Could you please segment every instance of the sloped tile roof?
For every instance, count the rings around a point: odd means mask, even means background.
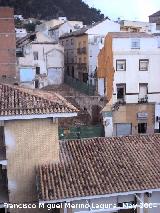
[[[158,11],[156,12],[149,16],[149,17],[160,16],[160,11]]]
[[[156,134],[156,135],[131,136],[107,138],[97,138],[80,140],[60,141],[60,162],[48,165],[42,165],[37,168],[37,174],[39,187],[39,199],[44,201],[65,199],[68,198],[102,195],[124,192],[146,190],[160,188],[160,135]]]
[[[56,93],[50,93],[44,92],[41,90],[33,90],[20,87],[6,84],[0,84],[0,116],[31,115],[49,114],[56,113],[68,113],[77,112],[78,110],[66,100],[63,97]]]

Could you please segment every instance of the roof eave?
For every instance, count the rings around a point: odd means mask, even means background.
[[[135,191],[123,192],[108,194],[102,195],[98,195],[79,197],[67,198],[56,200],[49,200],[47,201],[39,199],[39,203],[43,204],[56,203],[69,202],[81,200],[93,199],[100,198],[106,198],[118,196],[122,196],[131,195],[138,194],[147,193],[160,192],[160,188],[156,188],[158,189],[150,189]]]
[[[60,112],[58,113],[45,114],[41,114],[25,115],[16,115],[4,116],[0,116],[0,121],[4,121],[17,120],[27,120],[38,119],[53,118],[64,118],[75,117],[77,116],[77,112]]]

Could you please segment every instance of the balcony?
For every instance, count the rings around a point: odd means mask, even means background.
[[[141,97],[138,98],[138,103],[148,103],[148,96],[146,94],[143,98]]]
[[[78,65],[77,63],[77,68],[78,70],[87,72],[87,64],[85,63],[79,63]]]
[[[77,54],[86,54],[86,47],[82,47],[84,48],[77,48]]]

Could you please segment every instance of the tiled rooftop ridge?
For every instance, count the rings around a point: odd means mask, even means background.
[[[39,166],[37,170],[37,175],[39,182],[39,199],[45,201],[53,200],[53,201],[70,198],[102,195],[117,193],[155,189],[160,188],[160,137],[159,133],[154,135],[130,136],[122,137],[102,138],[98,138],[64,141],[60,141],[60,162],[53,164]]]
[[[44,92],[40,90],[33,90],[11,85],[5,84],[0,84],[0,116],[25,115],[41,114],[62,113],[68,113],[77,112],[77,109],[63,98],[63,97],[55,93],[49,94],[51,93]]]

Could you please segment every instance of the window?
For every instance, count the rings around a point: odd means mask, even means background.
[[[140,59],[139,62],[139,71],[148,71],[149,61],[148,59]]]
[[[126,60],[116,60],[116,70],[119,71],[126,71]]]
[[[81,65],[82,60],[81,62],[81,58],[79,58],[79,62]]]
[[[148,91],[148,84],[146,84],[140,83],[139,86],[139,102],[147,102],[148,100],[148,95],[147,97]]]
[[[73,45],[73,39],[71,39],[71,45]]]
[[[147,123],[138,123],[138,133],[141,134],[145,134],[147,131]]]
[[[40,73],[40,67],[36,67],[36,74],[39,75]]]
[[[36,51],[37,52],[33,52],[34,60],[38,60],[38,52]]]
[[[132,39],[131,42],[131,48],[134,49],[140,49],[140,39]]]
[[[69,68],[69,66],[67,66],[67,75],[70,75]]]
[[[72,65],[72,78],[74,78],[74,67]]]
[[[125,86],[126,88],[125,84],[120,84],[122,85],[117,85],[117,100],[124,100],[125,98]]]
[[[37,78],[35,81],[35,88],[39,88],[39,80]]]
[[[88,79],[88,73],[83,73],[83,82],[87,83]]]

